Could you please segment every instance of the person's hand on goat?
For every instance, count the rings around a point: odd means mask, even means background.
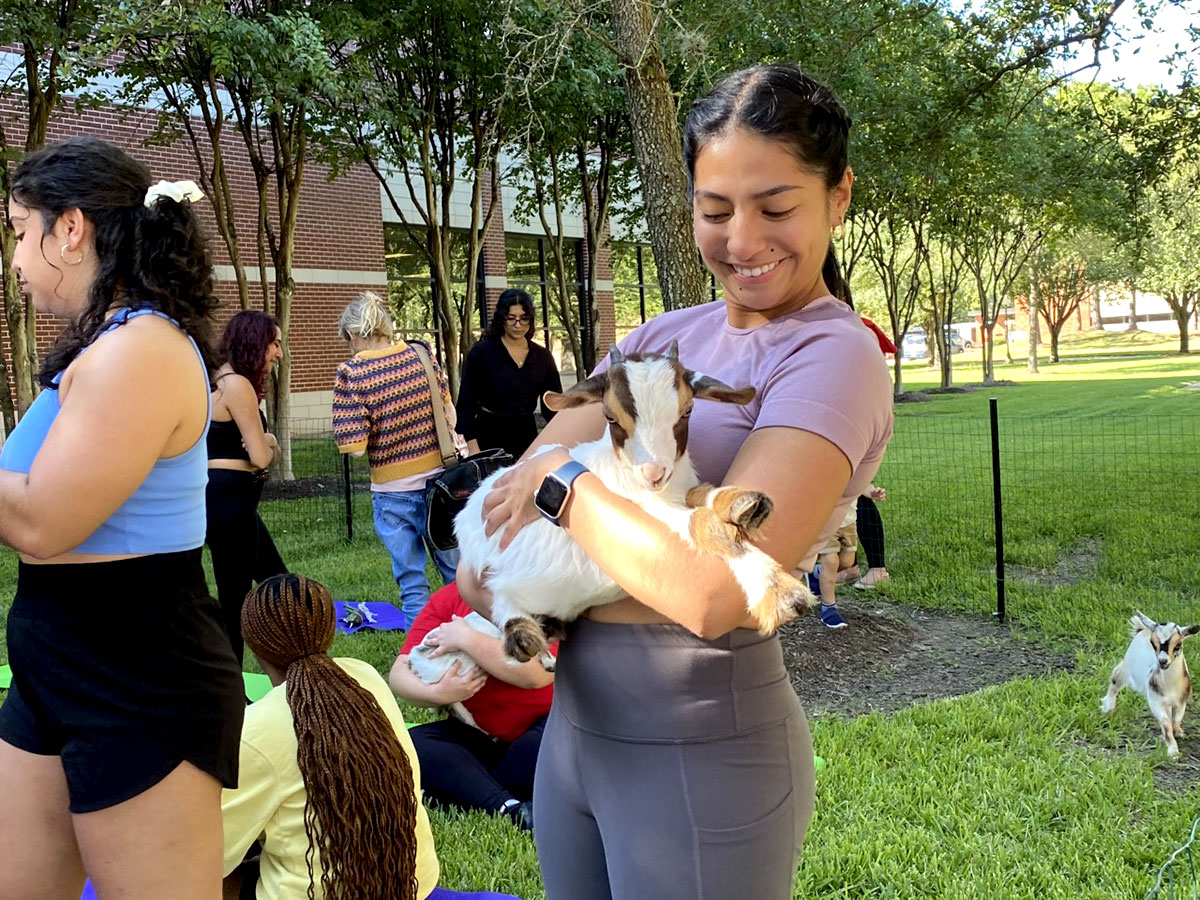
[[[480,667],[473,665],[464,670],[460,661],[456,659],[438,682],[430,687],[438,705],[447,705],[469,699],[477,693],[485,684],[488,676]]]
[[[450,652],[461,651],[473,656],[473,649],[476,645],[476,638],[482,636],[480,632],[468,625],[463,617],[454,615],[451,620],[430,631],[426,636],[425,642],[434,649],[428,654],[431,659]]]
[[[865,492],[865,495],[871,499],[880,502],[884,502],[886,499],[886,490],[873,484],[871,484]]]
[[[529,458],[512,467],[497,480],[483,501],[483,516],[486,534],[490,536],[503,527],[500,545],[501,550],[506,549],[522,528],[538,519],[539,513],[534,503],[534,497],[546,475],[554,471],[572,459],[564,447],[559,446]]]

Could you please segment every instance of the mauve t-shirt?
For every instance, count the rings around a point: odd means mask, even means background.
[[[752,328],[735,328],[728,323],[724,301],[665,313],[642,325],[618,345],[622,353],[645,352],[665,353],[672,339],[679,342],[679,359],[685,366],[737,387],[752,385],[758,390],[754,400],[744,406],[700,400],[695,404],[689,430],[689,452],[698,474],[703,481],[720,485],[747,436],[758,428],[777,426],[796,428],[819,434],[841,449],[853,472],[843,496],[802,565],[807,569],[841,522],[849,506],[871,482],[881,462],[892,431],[892,384],[876,338],[848,306],[829,295],[811,302],[802,309]],[[606,358],[595,370],[601,372],[609,366]]]

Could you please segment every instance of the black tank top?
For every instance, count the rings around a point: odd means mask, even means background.
[[[243,445],[241,432],[235,420],[231,419],[227,421],[212,421],[209,428],[207,438],[207,451],[208,459],[233,459],[250,461],[249,453]],[[266,425],[266,419],[264,413],[259,409],[260,418],[265,431]]]

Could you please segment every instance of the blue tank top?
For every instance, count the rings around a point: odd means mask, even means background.
[[[158,459],[145,479],[115,512],[72,552],[90,554],[145,554],[179,552],[200,547],[204,542],[206,527],[205,493],[207,481],[206,437],[211,417],[211,400],[204,431],[189,449],[175,457]],[[0,469],[28,473],[60,409],[58,389],[42,390],[0,449]],[[140,315],[153,314],[179,325],[160,311],[126,306],[111,317],[97,336]],[[207,395],[207,375],[198,349],[192,340],[198,358]]]

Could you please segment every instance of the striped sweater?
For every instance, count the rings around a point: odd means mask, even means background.
[[[392,347],[363,351],[339,365],[334,384],[333,413],[334,440],[341,453],[367,451],[372,482],[381,483],[442,468],[428,379],[420,358],[408,344],[402,342]],[[448,408],[451,401],[444,377],[434,361],[444,402]]]

